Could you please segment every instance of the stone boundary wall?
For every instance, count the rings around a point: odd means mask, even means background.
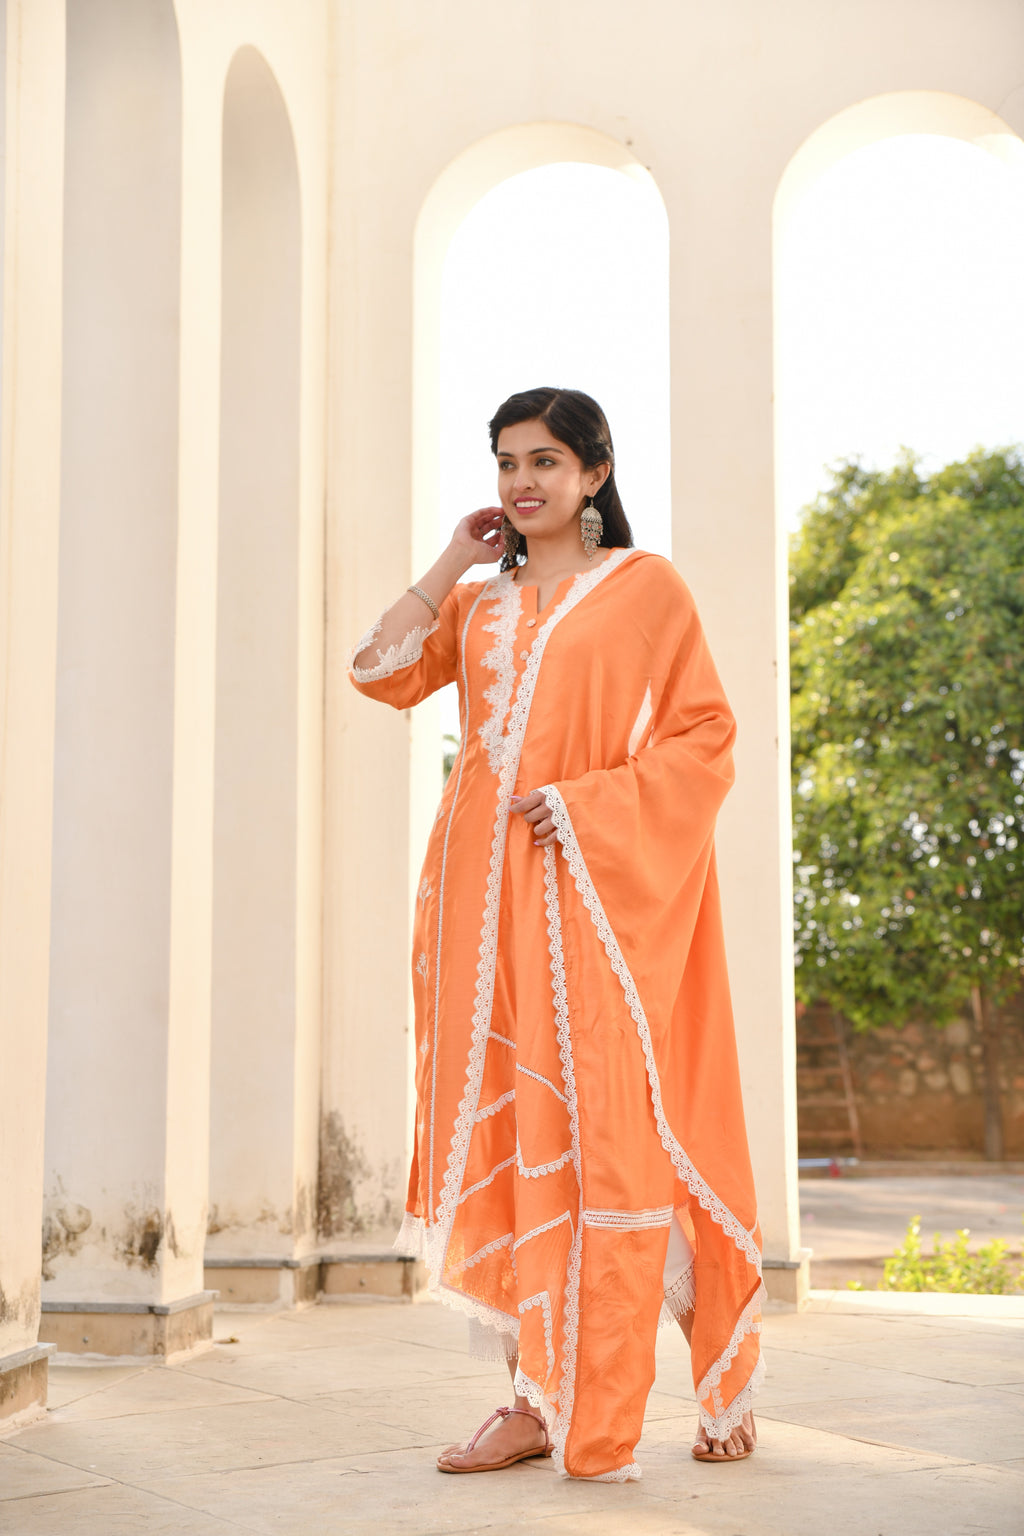
[[[928,1153],[983,1155],[982,1047],[971,1017],[961,1017],[941,1028],[919,1020],[862,1034],[842,1019],[864,1156],[870,1158],[913,1156]],[[797,1010],[797,1083],[800,1156],[853,1153],[846,1107],[833,1101],[842,1094],[833,1012],[825,1006]],[[1002,1099],[1007,1159],[1024,1157],[1024,992],[1002,1011]]]

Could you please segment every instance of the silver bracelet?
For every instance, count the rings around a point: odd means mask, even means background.
[[[439,620],[439,609],[437,605],[429,595],[424,590],[417,586],[410,586],[407,591],[418,597],[425,603],[432,613],[435,620]]]

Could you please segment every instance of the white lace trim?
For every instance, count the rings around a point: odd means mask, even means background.
[[[737,1406],[746,1395],[746,1406],[764,1375],[764,1361],[759,1357],[758,1363],[748,1383],[727,1409],[723,1409],[718,1396],[718,1390],[723,1375],[729,1368],[744,1338],[751,1333],[760,1334],[762,1326],[760,1314],[762,1296],[766,1295],[763,1286],[759,1287],[741,1314],[726,1348],[698,1384],[696,1394],[699,1405],[705,1395],[710,1393],[718,1410],[717,1416],[710,1415],[700,1407],[701,1422],[714,1439],[722,1440],[739,1423],[746,1408]]]
[[[461,1273],[479,1263],[502,1248],[507,1247],[511,1250],[514,1242],[514,1233],[509,1232],[483,1246],[457,1266],[453,1267],[452,1274]]]
[[[496,1165],[486,1177],[461,1192],[458,1203],[461,1204],[472,1195],[489,1186],[500,1172],[513,1165],[516,1161],[515,1154]]]
[[[433,1015],[433,1047],[429,1112],[428,1175],[428,1198],[431,1203],[434,1197],[434,1186],[437,1073],[438,1062],[437,1039],[440,1013],[441,963],[448,850],[453,820],[461,789],[465,762],[465,753],[459,749],[454,791],[449,804],[448,818],[444,834],[437,905],[435,953],[436,958]],[[468,683],[466,659],[466,637],[471,622],[483,595],[483,587],[471,607],[462,630],[460,645],[460,662],[463,684],[461,704],[461,738],[465,740],[468,717]],[[432,1285],[439,1276],[440,1266],[431,1242],[427,1260],[432,1267]]]
[[[488,1038],[513,1050],[517,1049],[516,1043],[510,1039],[492,1031],[489,1032]]]
[[[367,683],[383,679],[419,660],[422,654],[423,642],[440,626],[436,620],[430,625],[412,628],[401,641],[391,646],[385,652],[377,648],[378,665],[368,668],[355,665],[355,657],[368,648],[381,632],[383,621],[382,616],[353,649],[349,662],[349,668],[356,681]]]
[[[547,801],[572,877],[622,987],[626,1003],[635,1022],[644,1053],[653,1105],[662,1144],[669,1153],[679,1176],[701,1205],[733,1240],[761,1276],[761,1256],[752,1235],[710,1188],[696,1170],[669,1126],[665,1115],[658,1072],[648,1022],[636,987],[589,873],[562,796],[553,785],[545,785],[541,790]]]
[[[547,1414],[548,1402],[547,1395],[542,1387],[525,1374],[518,1365],[514,1379],[514,1391],[517,1396],[526,1396],[533,1407],[541,1413],[547,1424]]]
[[[620,1483],[642,1479],[642,1470],[637,1462],[632,1462],[615,1471],[587,1477],[579,1477],[575,1479],[602,1483]],[[568,1475],[562,1470],[562,1475]]]
[[[545,1164],[532,1167],[526,1165],[522,1157],[521,1149],[517,1138],[516,1161],[517,1169],[520,1175],[527,1178],[537,1178],[558,1171],[569,1161],[573,1154],[571,1149],[567,1150],[555,1160]]]
[[[507,1330],[498,1329],[478,1317],[470,1317],[468,1325],[469,1335],[469,1353],[473,1358],[494,1363],[511,1361],[516,1358],[518,1351],[518,1320],[509,1319],[514,1326]]]
[[[726,1410],[717,1418],[707,1415],[701,1410],[699,1414],[702,1426],[713,1439],[724,1440],[741,1421],[745,1413],[751,1410],[755,1397],[767,1373],[763,1354],[759,1357],[748,1382]]]
[[[495,644],[481,659],[481,665],[495,672],[495,680],[484,693],[484,699],[492,711],[478,732],[486,749],[491,770],[496,775],[500,773],[502,762],[504,725],[511,701],[515,680],[513,648],[521,610],[521,591],[510,571],[495,579],[496,599],[490,609],[495,621],[483,626],[484,632],[495,635]]]
[[[544,883],[556,1033],[570,1123],[573,1160],[582,1206],[583,1196],[582,1160],[580,1149],[578,1107],[568,1006],[555,854],[555,847],[544,848]],[[564,1454],[574,1406],[579,1322],[579,1295],[582,1243],[582,1224],[577,1222],[567,1262],[563,1318],[563,1344],[560,1382],[552,1431],[554,1464],[561,1473],[565,1473]]]
[[[588,911],[619,981],[642,1042],[654,1110],[662,1144],[670,1155],[680,1177],[700,1204],[734,1241],[761,1277],[761,1256],[752,1235],[701,1178],[667,1123],[649,1028],[639,995],[583,858],[565,803],[557,789],[550,785],[542,787],[575,885]],[[702,1422],[713,1438],[722,1439],[741,1421],[764,1374],[764,1362],[760,1357],[750,1379],[726,1410],[720,1407],[716,1394],[722,1377],[747,1333],[761,1331],[760,1304],[764,1286],[760,1286],[740,1317],[728,1346],[703,1379],[697,1398],[710,1391],[720,1412],[713,1417],[700,1410]],[[552,877],[556,879],[552,858]]]
[[[425,1225],[422,1219],[407,1212],[404,1215],[402,1224],[393,1244],[394,1251],[404,1256],[423,1260],[425,1253]]]
[[[689,1267],[678,1275],[665,1291],[659,1325],[677,1322],[680,1316],[694,1309],[696,1297],[695,1292],[695,1265],[691,1263]]]
[[[534,1228],[517,1238],[513,1245],[513,1252],[517,1251],[525,1243],[560,1225],[568,1220],[572,1234],[574,1231],[571,1212],[567,1210],[560,1215]]]
[[[434,1234],[422,1219],[407,1212],[393,1246],[396,1252],[408,1257],[425,1260],[428,1267],[428,1283],[431,1293],[453,1310],[460,1312],[468,1318],[471,1332],[471,1351],[479,1358],[496,1361],[516,1358],[519,1324],[518,1316],[512,1316],[464,1294],[454,1288],[440,1284],[436,1269],[432,1267],[436,1246]],[[508,1343],[485,1347],[485,1340],[508,1337]]]
[[[555,1358],[553,1344],[552,1313],[549,1292],[545,1290],[534,1295],[519,1303],[518,1310],[521,1318],[528,1310],[540,1306],[543,1316],[548,1375],[549,1379],[555,1370]]]
[[[453,1310],[463,1314],[481,1328],[518,1337],[519,1319],[487,1304],[445,1283],[437,1283],[430,1279],[430,1291],[443,1303]],[[512,1348],[506,1358],[514,1358],[517,1349]],[[429,1246],[433,1249],[434,1245],[432,1241]]]
[[[510,1090],[489,1105],[477,1111],[474,1117],[474,1123],[478,1123],[498,1113],[502,1109],[515,1100],[515,1090]]]
[[[517,1062],[516,1071],[526,1075],[550,1089],[553,1094],[564,1104],[566,1103],[565,1097],[557,1087],[545,1076],[537,1071]]]
[[[474,1115],[478,1106],[491,1020],[497,952],[497,937],[505,842],[511,798],[539,671],[548,639],[559,622],[631,552],[627,550],[616,550],[598,569],[576,576],[571,588],[539,630],[520,680],[509,714],[503,742],[479,953],[472,1037],[466,1067],[466,1084],[453,1128],[444,1181],[438,1205],[436,1228],[432,1230],[428,1244],[429,1261],[435,1273],[442,1273],[469,1152]],[[479,600],[494,586],[494,580],[482,588]]]
[[[583,1209],[582,1220],[585,1225],[600,1228],[606,1228],[625,1231],[666,1227],[670,1226],[674,1210],[672,1205],[661,1208],[653,1208],[636,1211],[607,1209]]]

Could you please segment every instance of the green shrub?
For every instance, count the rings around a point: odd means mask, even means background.
[[[1024,1294],[1024,1267],[1018,1267],[1017,1259],[1024,1259],[1024,1252],[1014,1257],[1006,1240],[994,1239],[984,1244],[974,1254],[968,1249],[969,1229],[960,1229],[952,1241],[943,1242],[939,1233],[935,1233],[932,1256],[924,1256],[921,1250],[920,1217],[914,1217],[909,1223],[903,1245],[885,1262],[883,1278],[877,1286],[878,1290],[909,1292],[931,1291],[948,1293],[1017,1295]],[[850,1289],[862,1289],[859,1283],[853,1282]]]

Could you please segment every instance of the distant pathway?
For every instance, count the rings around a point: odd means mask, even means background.
[[[930,1253],[936,1230],[947,1240],[961,1227],[970,1229],[972,1249],[993,1238],[1004,1238],[1018,1254],[1024,1239],[1024,1174],[978,1174],[959,1175],[808,1178],[800,1180],[801,1242],[812,1250],[812,1285],[843,1284],[848,1276],[872,1285],[882,1266],[845,1266],[841,1261],[888,1258],[902,1242],[909,1222],[916,1214],[922,1218],[922,1248]]]

